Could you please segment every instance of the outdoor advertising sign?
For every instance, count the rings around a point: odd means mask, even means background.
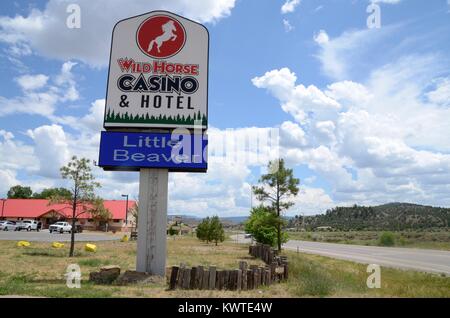
[[[196,172],[205,172],[207,168],[207,140],[200,134],[153,133],[121,132],[107,132],[103,131],[101,137],[101,144],[99,160],[99,165],[107,170],[137,171],[141,168],[165,168],[171,171]]]
[[[195,124],[200,125],[203,130],[207,128],[208,115],[207,111],[208,67],[208,59],[209,37],[207,29],[202,25],[172,13],[164,11],[156,11],[119,21],[113,29],[104,123],[104,128],[193,128]]]

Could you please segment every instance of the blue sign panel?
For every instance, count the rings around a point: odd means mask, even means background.
[[[99,166],[107,170],[137,171],[141,168],[164,168],[170,171],[189,172],[206,172],[207,168],[207,138],[205,134],[189,134],[133,132],[121,132],[101,131]]]

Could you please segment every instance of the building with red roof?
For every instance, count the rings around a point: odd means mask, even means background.
[[[28,219],[42,221],[42,228],[47,228],[52,224],[58,221],[69,220],[72,218],[72,207],[68,204],[50,204],[50,201],[46,199],[2,199],[0,202],[0,219],[5,219],[14,221]],[[82,213],[78,218],[78,224],[82,225],[84,229],[104,229],[107,223],[107,228],[111,230],[122,231],[135,226],[135,221],[129,210],[135,206],[135,201],[131,200],[128,201],[128,215],[126,218],[126,200],[104,200],[104,206],[111,212],[112,218],[107,222],[96,222],[89,213],[83,213],[81,205],[77,214]],[[128,221],[126,225],[125,220]]]

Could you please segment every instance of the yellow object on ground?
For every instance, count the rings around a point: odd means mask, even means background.
[[[86,244],[85,246],[85,250],[89,252],[96,252],[97,248],[97,246],[93,244]]]
[[[62,243],[57,242],[53,242],[52,245],[53,248],[60,248],[64,247],[64,244]]]
[[[31,245],[31,243],[27,241],[19,241],[17,244],[18,247],[27,247]]]
[[[121,240],[121,242],[128,242],[129,241],[129,237],[126,235],[124,235]]]

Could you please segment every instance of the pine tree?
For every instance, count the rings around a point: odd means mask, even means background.
[[[294,178],[292,169],[287,169],[283,159],[277,159],[279,160],[269,162],[268,169],[269,173],[262,176],[259,181],[262,185],[253,187],[253,191],[257,197],[259,201],[263,202],[265,201],[269,202],[271,207],[279,220],[277,223],[277,240],[278,250],[281,251],[282,238],[281,223],[282,212],[294,205],[289,199],[297,195],[299,191],[298,186],[301,180]]]
[[[211,220],[209,226],[208,237],[209,241],[214,241],[216,246],[218,245],[218,242],[223,242],[225,239],[225,235],[222,223],[220,221],[218,216],[214,216]]]

